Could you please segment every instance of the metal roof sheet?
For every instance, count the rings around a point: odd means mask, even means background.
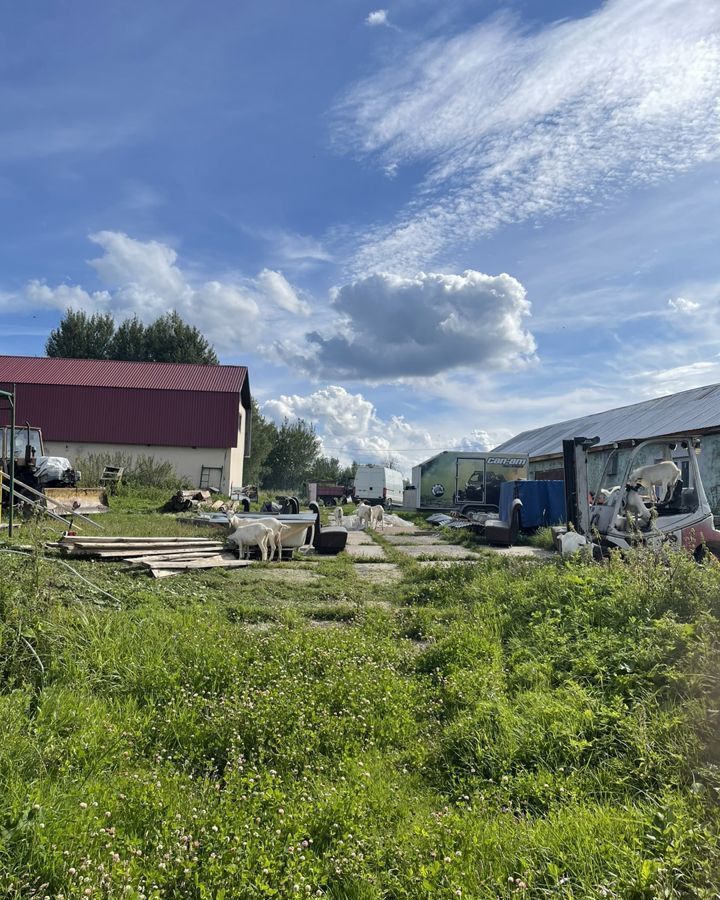
[[[497,446],[494,451],[529,454],[530,458],[562,454],[562,439],[582,436],[600,438],[599,447],[622,440],[647,438],[677,433],[720,429],[720,384],[713,384],[581,417],[523,432]]]
[[[219,392],[150,390],[62,385],[24,384],[16,384],[16,420],[18,424],[28,423],[41,429],[46,441],[84,444],[88,443],[183,447],[230,448],[237,446],[240,426],[240,399],[237,393]],[[8,409],[1,409],[0,420],[3,424],[9,423]],[[10,387],[0,382],[2,389]]]
[[[147,390],[168,390],[241,393],[247,375],[247,368],[242,366],[139,362],[104,360],[9,356],[0,356],[0,382],[10,383],[122,388],[131,388]]]

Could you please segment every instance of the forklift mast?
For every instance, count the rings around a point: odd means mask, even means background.
[[[587,469],[587,450],[599,443],[599,437],[588,438],[584,437],[563,440],[563,459],[565,487],[566,520],[568,527],[572,526],[576,532],[590,538],[590,511]]]

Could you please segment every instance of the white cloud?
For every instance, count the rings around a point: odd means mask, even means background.
[[[521,364],[531,358],[535,348],[534,338],[524,326],[531,309],[522,285],[509,275],[491,276],[470,270],[460,274],[421,273],[410,279],[387,273],[370,274],[334,291],[334,307],[339,316],[330,333],[312,332],[306,336],[309,345],[305,355],[295,360],[309,371],[329,377],[340,377],[380,381],[410,376],[428,375],[465,366],[499,369]]]
[[[347,95],[339,111],[338,138],[345,148],[375,156],[382,167],[425,162],[428,175],[414,200],[390,227],[378,227],[360,249],[354,266],[358,273],[390,267],[395,271],[414,271],[451,243],[464,243],[513,222],[534,220],[598,202],[627,185],[641,185],[667,178],[720,155],[720,4],[699,0],[609,0],[591,15],[550,25],[534,34],[523,30],[508,16],[496,17],[458,36],[427,41],[359,84]]]
[[[680,313],[692,313],[696,311],[700,308],[700,303],[684,297],[677,297],[668,300],[668,306],[673,310]]]
[[[38,280],[31,280],[25,288],[24,297],[19,297],[14,294],[7,293],[0,297],[3,307],[10,309],[22,309],[26,302],[34,308],[54,309],[63,310],[67,308],[91,310],[99,312],[109,311],[112,296],[106,291],[101,291],[90,293],[78,286],[62,284],[53,288]]]
[[[681,365],[659,370],[641,372],[630,376],[632,381],[641,381],[640,393],[649,397],[655,397],[688,389],[715,382],[720,379],[720,363],[711,361],[699,361],[691,364]]]
[[[287,321],[291,330],[299,313],[306,317],[310,308],[280,272],[263,269],[255,279],[232,278],[202,281],[194,278],[178,265],[176,250],[159,241],[138,241],[121,232],[102,231],[90,236],[90,240],[103,249],[103,255],[88,262],[105,287],[101,290],[92,292],[79,285],[64,284],[52,286],[37,280],[29,281],[22,294],[0,294],[0,309],[21,310],[27,307],[62,310],[69,308],[89,312],[109,312],[118,318],[135,315],[147,322],[174,309],[188,322],[197,326],[218,348],[246,351],[256,349],[263,334],[271,334],[278,324]]]
[[[473,451],[484,451],[492,449],[497,443],[489,434],[487,431],[477,429],[460,439],[457,443],[456,448],[460,450]]]
[[[326,434],[334,438],[355,437],[366,433],[374,416],[374,405],[359,394],[351,394],[343,387],[331,385],[308,395],[282,395],[277,399],[267,401],[263,406],[263,412],[279,423],[285,418],[301,418],[314,423],[321,423]]]
[[[321,242],[310,236],[287,231],[282,229],[262,229],[249,232],[267,241],[272,245],[273,253],[294,266],[306,267],[333,261],[332,254],[325,248]]]
[[[430,428],[410,422],[403,416],[391,415],[387,420],[380,416],[372,402],[359,393],[354,394],[337,385],[329,385],[307,395],[281,395],[262,404],[262,414],[279,424],[285,419],[301,418],[315,425],[321,438],[324,454],[338,457],[345,465],[354,459],[363,463],[371,462],[382,463],[391,456],[404,474],[409,475],[412,466],[442,450],[449,449],[468,450],[486,450],[498,444],[507,434],[503,433],[492,437],[485,431],[479,429],[459,438],[444,427],[437,425]]]
[[[305,315],[309,314],[309,306],[297,296],[295,291],[283,275],[279,272],[267,269],[263,269],[259,274],[256,280],[261,293],[287,312]]]
[[[369,13],[365,20],[365,24],[369,26],[379,26],[388,25],[388,10],[384,9],[378,9],[380,10],[373,11]]]

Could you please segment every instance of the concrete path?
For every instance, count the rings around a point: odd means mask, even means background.
[[[455,559],[478,559],[477,554],[473,551],[460,545],[441,543],[433,543],[435,544],[412,545],[402,545],[395,547],[398,551],[411,557],[416,558],[421,557]]]
[[[395,534],[385,533],[384,536],[388,542],[394,545],[436,545],[442,543],[438,536],[434,534],[403,534],[399,535]],[[402,546],[398,547],[402,550]]]
[[[360,559],[386,559],[386,554],[383,548],[377,544],[374,543],[370,544],[351,544],[346,547],[346,552],[350,557]]]
[[[356,573],[361,579],[376,583],[395,583],[401,580],[402,576],[402,570],[397,564],[391,563],[366,563],[358,562],[354,564],[354,569]]]
[[[365,531],[353,531],[348,533],[347,542],[347,546],[368,545],[374,544],[374,541],[371,535]]]

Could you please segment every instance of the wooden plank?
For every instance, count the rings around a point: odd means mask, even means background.
[[[232,557],[227,558],[220,555],[192,561],[181,564],[176,560],[170,561],[163,563],[147,563],[141,560],[140,566],[159,570],[168,569],[189,570],[193,569],[222,568],[239,568],[246,567],[253,564],[250,560],[242,560]]]
[[[85,536],[81,535],[65,535],[62,539],[61,543],[104,543],[108,542],[121,543],[178,543],[190,541],[199,542],[206,542],[211,539],[201,536],[153,536],[149,537],[139,536],[125,536],[103,535],[97,536],[89,535]]]
[[[198,548],[188,548],[182,551],[175,553],[165,553],[161,550],[157,550],[150,553],[146,551],[138,550],[134,551],[130,550],[96,551],[88,553],[78,553],[68,554],[69,558],[84,558],[88,559],[92,558],[102,560],[118,560],[128,558],[142,559],[150,556],[163,555],[174,557],[175,556],[185,556],[190,553],[200,556],[211,556],[216,555],[222,550],[222,546],[204,551],[198,551]]]
[[[150,569],[149,573],[152,577],[157,579],[161,578],[170,577],[176,575],[182,574],[182,570],[174,569],[170,570],[168,569],[158,570],[154,569]]]
[[[175,560],[184,561],[192,559],[200,559],[213,557],[218,555],[218,551],[211,551],[195,552],[191,551],[187,553],[179,553],[154,555],[145,555],[133,557],[123,557],[123,561],[130,565],[138,565],[145,562],[150,562],[148,563],[171,561]]]
[[[110,543],[89,545],[81,544],[65,545],[61,543],[60,548],[72,553],[87,553],[116,552],[120,553],[125,552],[131,553],[138,552],[156,552],[168,550],[199,549],[216,549],[223,546],[223,542],[189,542],[182,544],[155,544],[151,545],[141,544],[116,544]]]

